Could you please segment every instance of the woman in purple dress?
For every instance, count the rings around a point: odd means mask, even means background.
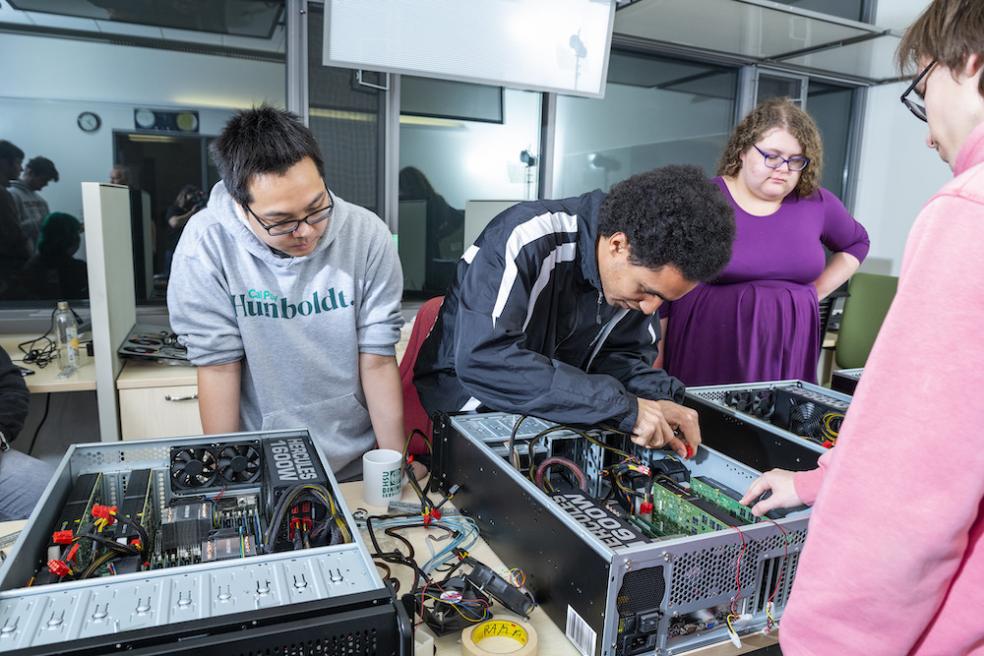
[[[661,306],[663,368],[689,386],[792,379],[815,382],[821,340],[818,302],[845,282],[856,271],[870,248],[867,233],[832,192],[819,186],[822,164],[822,145],[818,130],[811,117],[786,99],[770,99],[757,106],[736,128],[722,157],[715,182],[734,208],[737,228],[731,261],[716,281],[699,286],[678,301]],[[825,247],[833,254],[826,258]]]

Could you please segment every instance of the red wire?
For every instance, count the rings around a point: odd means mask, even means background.
[[[737,605],[742,593],[741,578],[741,560],[747,549],[747,542],[741,529],[736,526],[734,528],[740,536],[742,541],[742,548],[738,556],[736,566],[736,575],[737,595],[732,599],[730,611],[732,615],[736,615]]]
[[[424,601],[426,597],[426,592],[428,587],[428,583],[425,579],[425,583],[422,590],[421,595],[420,613],[421,621],[425,621],[424,614]]]
[[[772,603],[780,588],[784,566],[788,559],[788,541],[787,532],[774,520],[768,519],[777,527],[784,537],[784,555],[779,568],[779,573],[775,587],[773,591],[768,598],[767,605]],[[769,629],[771,630],[772,624],[772,619],[768,620]]]

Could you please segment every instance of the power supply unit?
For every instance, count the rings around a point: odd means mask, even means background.
[[[434,427],[434,484],[445,490],[457,485],[454,505],[477,522],[484,538],[508,566],[522,569],[526,575],[526,588],[584,656],[671,655],[759,631],[780,621],[806,535],[808,508],[757,519],[737,499],[760,472],[713,449],[701,447],[693,460],[682,460],[670,452],[637,448],[626,435],[606,428],[560,426],[542,420],[501,413],[436,416]],[[815,465],[818,452],[808,451]]]
[[[75,445],[69,449],[0,572],[0,651],[29,655],[161,654],[306,655],[400,655],[412,652],[411,626],[403,606],[380,578],[322,454],[306,431],[297,430]]]
[[[783,381],[692,387],[687,389],[684,404],[698,411],[703,444],[762,472],[775,468],[799,471],[815,468],[817,458],[835,445],[840,428],[851,402],[851,396],[803,381],[783,380]]]

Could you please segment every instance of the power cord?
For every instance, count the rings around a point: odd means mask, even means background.
[[[27,455],[32,455],[40,432],[48,417],[52,394],[50,392],[45,395],[46,396],[44,412],[42,417],[36,428],[31,441],[28,447]]]
[[[46,367],[51,361],[57,357],[57,341],[50,337],[54,331],[54,316],[58,307],[52,309],[48,328],[45,333],[33,339],[17,344],[23,356],[21,360],[25,363],[32,364],[40,368]],[[73,311],[78,322],[78,315]]]

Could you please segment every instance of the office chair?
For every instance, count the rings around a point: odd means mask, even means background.
[[[849,296],[845,304],[835,351],[836,369],[850,369],[863,367],[894,297],[898,281],[898,277],[864,273],[857,273],[850,279]]]
[[[440,296],[427,300],[418,310],[404,354],[399,364],[404,407],[404,435],[409,435],[414,429],[418,429],[430,439],[432,438],[432,423],[421,403],[413,382],[413,371],[421,346],[438,318],[444,297]],[[419,435],[414,435],[408,448],[409,453],[417,455],[429,453],[427,445]]]

